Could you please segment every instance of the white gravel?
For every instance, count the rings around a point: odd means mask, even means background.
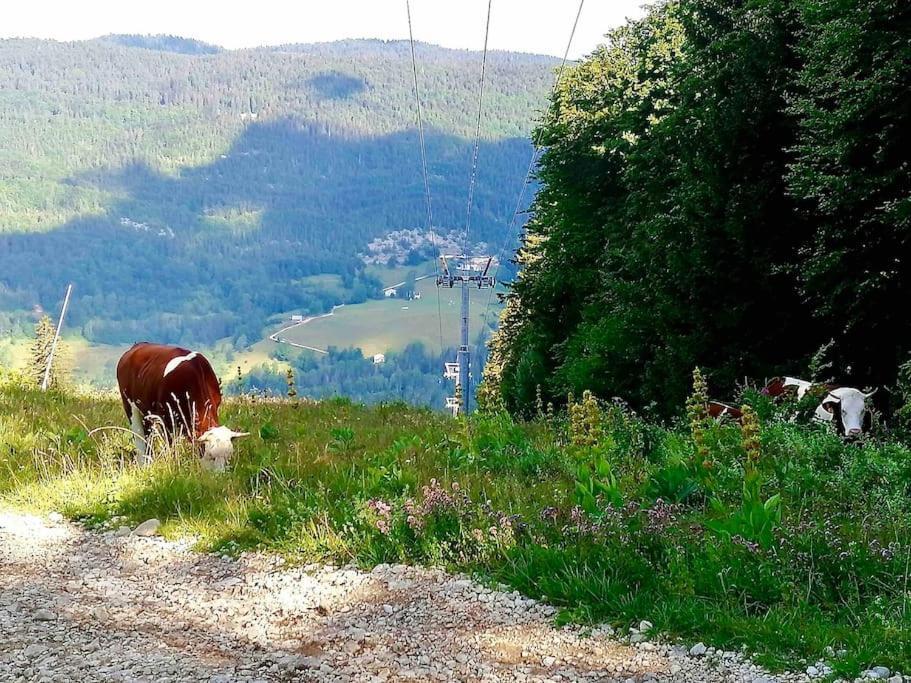
[[[552,626],[553,609],[508,592],[493,592],[468,579],[433,570],[383,565],[370,572],[321,566],[284,568],[279,558],[251,553],[236,561],[189,551],[187,544],[125,534],[122,529],[105,534],[90,533],[56,518],[52,521],[0,509],[0,681],[236,682],[289,681],[702,681],[809,681],[804,673],[772,677],[735,654],[706,650],[690,657],[689,648],[646,639],[631,645],[611,637],[609,629],[597,631]]]

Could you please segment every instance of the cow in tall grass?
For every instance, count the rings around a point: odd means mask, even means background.
[[[201,354],[177,347],[142,342],[136,344],[121,357],[117,367],[117,379],[124,408],[131,425],[138,461],[142,464],[150,463],[149,438],[156,426],[160,427],[165,438],[170,442],[179,435],[186,435],[196,444],[205,465],[221,471],[233,455],[233,440],[249,434],[234,431],[219,424],[218,411],[222,399],[218,380],[208,360]]]
[[[876,390],[866,393],[853,387],[839,387],[833,384],[815,385],[808,381],[790,377],[776,377],[767,383],[761,393],[774,398],[793,394],[799,401],[816,388],[824,393],[814,412],[814,419],[821,422],[835,423],[837,433],[848,438],[855,438],[861,435],[870,414],[868,403]]]

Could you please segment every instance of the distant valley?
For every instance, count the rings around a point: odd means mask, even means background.
[[[435,255],[427,232],[408,43],[360,41],[229,51],[175,37],[111,36],[72,44],[32,40],[0,40],[0,290],[0,361],[14,362],[39,310],[58,311],[66,283],[76,284],[67,329],[92,381],[107,371],[90,349],[118,349],[138,339],[153,339],[263,359],[261,340],[282,316],[323,314],[338,304],[355,305],[382,298],[384,279],[369,251],[406,233],[413,242],[387,264],[392,268],[428,262]],[[495,52],[490,58],[471,243],[494,252],[516,240],[507,230],[531,153],[529,135],[555,76],[553,58]],[[464,227],[480,55],[419,44],[417,52],[428,132],[428,159],[436,229],[458,242]]]

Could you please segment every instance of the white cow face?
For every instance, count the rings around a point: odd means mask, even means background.
[[[208,430],[196,440],[203,445],[204,450],[202,460],[204,466],[215,471],[223,471],[233,455],[233,439],[250,435],[246,433],[240,433],[223,426],[219,426]]]
[[[840,422],[844,429],[844,435],[851,438],[857,437],[862,433],[864,417],[866,413],[866,402],[875,392],[867,394],[853,388],[839,388],[831,391],[816,410],[816,418],[826,421],[832,421],[836,416],[840,417]]]

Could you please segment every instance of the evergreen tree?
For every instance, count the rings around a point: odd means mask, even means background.
[[[31,349],[28,374],[37,386],[42,386],[52,348],[56,329],[49,316],[43,315],[36,324]],[[52,368],[48,387],[58,387],[60,374],[56,360]]]

